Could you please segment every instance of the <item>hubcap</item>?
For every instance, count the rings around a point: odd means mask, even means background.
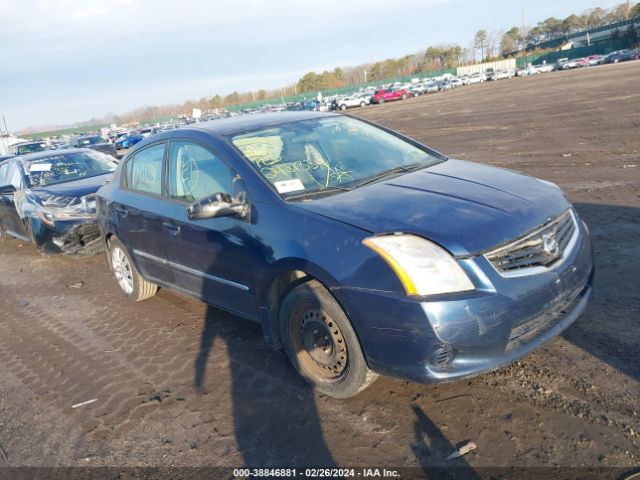
[[[347,365],[348,355],[345,341],[341,331],[335,321],[325,312],[319,309],[309,309],[300,313],[292,327],[296,328],[297,332],[292,332],[299,361],[304,368],[315,376],[326,381],[336,380],[343,374]]]
[[[127,294],[131,294],[133,291],[133,277],[131,267],[127,258],[123,250],[119,247],[115,247],[112,252],[111,257],[114,273],[120,287]]]

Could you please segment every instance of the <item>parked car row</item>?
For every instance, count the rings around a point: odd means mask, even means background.
[[[294,368],[319,391],[339,399],[354,396],[383,374],[430,384],[466,378],[510,364],[560,334],[584,311],[591,293],[593,267],[589,231],[557,185],[502,169],[453,159],[400,134],[342,114],[314,112],[284,112],[206,121],[149,135],[132,147],[120,163],[98,151],[83,148],[41,151],[0,161],[0,233],[32,241],[44,252],[89,253],[105,248],[110,269],[124,297],[135,302],[151,298],[159,288],[170,288],[261,324],[268,345],[284,349]]]
[[[112,155],[116,155],[116,148],[109,138],[104,137],[98,134],[87,134],[68,137],[66,140],[58,138],[47,141],[42,140],[34,141],[28,141],[16,143],[10,146],[10,152],[11,156],[17,156],[50,150],[59,150],[71,148],[86,148]]]

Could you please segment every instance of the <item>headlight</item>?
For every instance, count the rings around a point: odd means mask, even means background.
[[[56,196],[42,192],[30,191],[29,198],[29,208],[36,211],[39,219],[44,223],[50,226],[54,226],[56,221],[90,219],[95,217],[95,196],[91,195],[80,197],[70,197]]]
[[[446,250],[431,242],[418,236],[407,234],[398,234],[372,237],[363,240],[363,244],[377,252],[393,269],[404,287],[407,295],[430,295],[474,290],[474,286],[466,274],[455,259]]]

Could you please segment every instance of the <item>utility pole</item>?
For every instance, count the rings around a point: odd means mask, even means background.
[[[363,71],[364,77],[364,82],[366,85],[367,81],[367,71],[365,70]]]
[[[5,131],[8,136],[10,134],[9,130],[7,126],[6,120],[3,114],[3,122],[5,127]]]
[[[522,8],[522,19],[521,40],[521,46],[523,50],[526,50],[526,36],[525,31],[526,27],[525,18],[525,7],[523,3]]]

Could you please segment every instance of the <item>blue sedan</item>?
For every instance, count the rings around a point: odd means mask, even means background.
[[[123,149],[131,148],[139,142],[141,142],[145,138],[142,134],[133,133],[124,135],[115,141],[116,150]]]
[[[342,399],[357,394],[382,374],[431,384],[469,377],[509,364],[558,335],[580,316],[590,298],[593,275],[592,251],[588,230],[559,188],[548,182],[493,167],[452,159],[389,129],[345,116],[312,112],[294,112],[239,117],[162,133],[137,145],[118,167],[111,182],[97,193],[98,222],[114,275],[125,296],[137,302],[153,296],[159,286],[171,288],[261,324],[265,340],[275,348],[284,348],[295,369],[322,393]]]

